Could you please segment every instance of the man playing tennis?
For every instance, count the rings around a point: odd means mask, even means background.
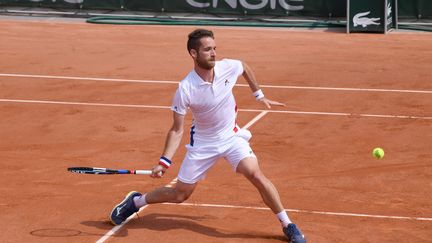
[[[305,239],[296,225],[292,223],[282,205],[278,192],[270,180],[266,178],[260,169],[257,159],[249,145],[248,141],[251,135],[249,131],[239,128],[236,123],[237,106],[233,95],[232,90],[239,76],[242,75],[248,83],[256,99],[268,108],[273,105],[284,106],[284,104],[265,98],[250,68],[243,62],[237,60],[225,59],[216,62],[216,47],[213,32],[205,29],[197,29],[189,34],[187,48],[194,62],[194,69],[181,81],[174,97],[172,106],[173,116],[173,124],[168,133],[162,155],[158,164],[152,169],[152,177],[158,178],[162,176],[171,165],[171,161],[180,143],[183,134],[184,118],[189,108],[193,115],[193,125],[190,131],[190,142],[187,146],[188,151],[184,159],[177,176],[178,180],[174,188],[162,187],[144,194],[137,192],[130,192],[121,203],[115,206],[109,216],[112,223],[118,225],[122,223],[140,208],[146,205],[165,202],[180,203],[188,199],[196,187],[199,180],[204,179],[206,173],[215,163],[220,158],[225,158],[236,172],[244,175],[259,191],[265,204],[274,212],[282,225],[284,234],[292,243],[306,243]]]

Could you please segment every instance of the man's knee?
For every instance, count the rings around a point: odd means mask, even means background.
[[[192,194],[195,188],[196,184],[186,184],[179,182],[178,182],[175,189],[175,194],[174,203],[181,203],[187,200]]]
[[[174,203],[181,203],[185,201],[191,196],[192,192],[176,191],[176,196],[174,200]]]
[[[263,184],[267,179],[261,171],[262,170],[256,169],[258,170],[250,171],[250,173],[245,174],[246,177],[255,184]]]

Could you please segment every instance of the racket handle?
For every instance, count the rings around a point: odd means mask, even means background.
[[[136,172],[133,174],[146,175],[151,175],[152,173],[152,171],[150,170],[137,170],[133,171]]]

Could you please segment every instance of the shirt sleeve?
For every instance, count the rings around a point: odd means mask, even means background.
[[[182,115],[186,115],[188,107],[189,107],[189,100],[188,96],[184,90],[181,86],[179,86],[174,96],[171,108],[171,110],[177,113]]]
[[[238,77],[238,76],[242,75],[242,74],[244,71],[242,62],[239,60],[229,59],[225,59],[228,63],[234,75]]]

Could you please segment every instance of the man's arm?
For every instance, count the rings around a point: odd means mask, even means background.
[[[243,70],[242,76],[244,77],[252,91],[256,97],[258,101],[262,102],[266,107],[270,109],[271,105],[284,106],[285,106],[285,104],[265,98],[257,82],[254,74],[251,68],[244,62],[242,62],[244,72]]]
[[[254,74],[250,67],[244,62],[242,62],[243,68],[244,71],[243,71],[242,75],[245,79],[249,85],[253,93],[259,90],[260,88],[257,82]]]
[[[163,173],[167,170],[169,166],[163,166],[170,162],[179,146],[182,138],[183,133],[184,119],[184,115],[179,114],[173,111],[173,122],[172,126],[168,132],[165,142],[165,146],[161,158],[161,160],[167,159],[168,161],[161,162],[153,168],[152,172],[152,177],[161,177]]]

